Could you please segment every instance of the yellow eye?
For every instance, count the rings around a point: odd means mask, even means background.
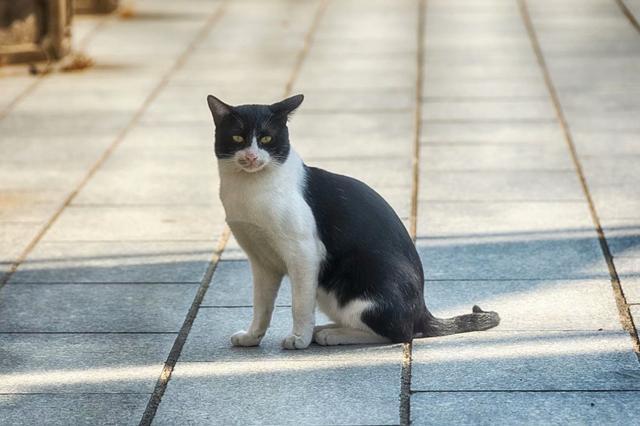
[[[271,142],[272,138],[271,136],[263,136],[262,138],[261,136],[260,142],[264,144]]]
[[[232,138],[234,142],[240,143],[244,142],[244,138],[241,136],[237,135],[233,135]]]

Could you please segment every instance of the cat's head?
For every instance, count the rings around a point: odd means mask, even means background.
[[[287,124],[288,116],[303,102],[303,95],[296,95],[279,102],[269,105],[250,105],[230,106],[210,94],[207,99],[215,124],[215,154],[218,159],[231,162],[240,169],[246,172],[253,173],[262,170],[270,165],[278,165],[284,163],[289,155],[290,147]]]

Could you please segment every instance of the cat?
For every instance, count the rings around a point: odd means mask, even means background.
[[[281,280],[286,275],[291,279],[293,328],[281,345],[287,349],[304,349],[313,341],[321,345],[365,344],[410,342],[413,338],[437,336],[488,329],[497,326],[500,320],[498,314],[473,307],[472,313],[446,319],[435,318],[426,307],[423,294],[424,278],[421,260],[405,226],[387,202],[371,188],[358,180],[306,165],[290,145],[287,123],[290,116],[302,103],[304,95],[297,95],[270,105],[250,105],[230,106],[210,94],[207,99],[215,126],[215,154],[218,160],[220,179],[220,196],[230,229],[249,259],[253,277],[253,318],[248,330],[235,333],[230,337],[233,346],[258,346],[269,326]],[[334,322],[315,327],[315,304]]]

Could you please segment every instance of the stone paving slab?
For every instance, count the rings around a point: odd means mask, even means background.
[[[514,238],[507,241],[480,241],[476,238],[460,238],[449,241],[445,238],[441,240],[432,240],[418,239],[417,244],[427,279],[530,279],[559,278],[581,278],[610,277],[598,242],[591,237],[585,238],[570,234],[557,233],[553,239],[531,240],[526,236]]]
[[[362,90],[356,89],[340,90],[334,89],[316,90],[318,89],[305,88],[304,92],[305,96],[304,107],[305,113],[314,113],[322,111],[331,112],[361,112],[370,113],[377,112],[381,110],[390,111],[406,111],[411,110],[414,106],[414,95],[411,90],[400,90],[396,88],[390,90],[386,90],[382,88]],[[365,63],[365,69],[376,64]],[[357,70],[352,69],[348,69],[347,72],[357,72]],[[300,137],[307,137],[303,132]],[[363,135],[363,137],[374,135]]]
[[[471,392],[419,393],[412,395],[412,425],[438,425],[442,424],[459,425],[475,424],[480,425],[508,425],[519,424],[542,425],[584,424],[614,424],[619,425],[636,423],[634,409],[640,396],[640,392],[608,392],[604,391],[586,392]]]
[[[53,285],[31,284],[10,284],[1,289],[0,310],[0,332],[70,332],[74,333],[89,332],[175,332],[179,331],[197,290],[199,284],[57,284]]]
[[[604,234],[606,238],[610,250],[614,258],[621,257],[640,257],[640,219],[634,219],[633,217],[617,219],[606,217],[601,219]]]
[[[149,395],[145,394],[38,394],[34,395],[0,395],[0,417],[10,425],[33,425],[45,422],[49,425],[93,425],[97,424],[128,425],[138,425],[147,403]]]
[[[72,206],[65,209],[54,226],[43,239],[43,242],[116,241],[213,241],[218,239],[224,226],[220,207],[216,205],[212,207],[208,206],[109,206],[101,205],[99,206]]]
[[[357,360],[342,360],[318,361],[264,360],[253,363],[245,362],[182,362],[177,365],[153,424],[170,425],[178,423],[203,424],[326,424],[362,425],[373,424],[398,424],[398,406],[400,362]]]
[[[558,240],[568,235],[581,239],[596,239],[597,235],[591,224],[591,219],[588,207],[585,202],[557,202],[533,201],[495,202],[433,201],[420,200],[418,208],[420,219],[418,223],[417,236],[429,239],[453,240],[457,238],[472,239],[476,238],[480,241],[511,241],[525,238],[530,241]]]
[[[466,120],[470,121],[479,120],[511,120],[516,121],[523,120],[552,120],[555,116],[553,105],[549,99],[537,99],[497,100],[486,100],[480,99],[472,101],[454,100],[444,100],[425,102],[422,107],[422,116],[427,122],[441,120]]]
[[[516,171],[535,170],[573,170],[573,165],[567,154],[567,148],[560,144],[547,144],[541,143],[493,144],[462,143],[458,144],[426,144],[422,146],[421,151],[422,160],[420,165],[428,170],[434,171],[439,170],[466,170],[470,169],[486,171],[495,170],[512,170]]]
[[[450,143],[514,143],[541,143],[558,144],[564,141],[560,127],[555,123],[502,122],[498,121],[488,122],[446,122],[428,122],[422,129],[421,142]]]
[[[598,157],[607,156],[619,156],[640,155],[640,144],[637,143],[637,133],[620,133],[612,134],[608,133],[580,132],[573,132],[573,137],[576,142],[578,152],[581,158],[588,156],[594,156]]]
[[[73,393],[89,392],[94,393],[151,393],[177,334],[22,334],[0,334],[0,394]]]
[[[207,292],[202,302],[201,306],[252,306],[253,302],[253,297],[252,278],[250,266],[247,261],[221,261],[216,265],[216,269],[211,283]],[[289,279],[285,277],[281,285],[276,305],[291,306],[291,291]]]
[[[199,241],[147,242],[129,242],[72,242],[40,243],[29,255],[12,278],[12,283],[67,283],[71,282],[94,283],[114,282],[118,283],[173,283],[180,282],[199,283],[203,278],[211,260],[216,243]]]
[[[475,303],[484,309],[498,312],[501,317],[500,331],[544,330],[620,330],[620,322],[610,281],[607,277],[599,279],[552,280],[511,280],[497,281],[493,280],[479,281],[474,280],[464,281],[425,281],[425,300],[431,312],[440,317],[449,317],[469,312]],[[568,306],[578,306],[581,308],[568,310]]]
[[[517,200],[528,201],[556,200],[569,201],[578,201],[582,199],[581,189],[578,180],[573,172],[567,171],[538,171],[534,172],[526,171],[438,171],[422,170],[420,180],[429,183],[421,186],[422,199],[429,200],[499,201],[513,201]]]
[[[29,241],[36,236],[41,227],[41,224],[37,222],[0,222],[0,260],[7,262],[15,261],[21,254],[25,247],[23,242]]]
[[[637,269],[634,271],[636,275],[622,274],[619,273],[619,278],[626,301],[630,304],[640,304],[640,274]],[[640,265],[640,259],[636,262]]]
[[[511,332],[489,331],[436,338],[413,340],[412,389],[434,391],[497,390],[640,390],[640,365],[630,346],[629,334],[621,331],[595,331],[545,331]]]
[[[589,187],[595,204],[598,210],[598,213],[605,223],[607,219],[635,218],[640,210],[640,199],[638,185],[633,182],[614,184],[603,184],[596,181],[590,183]]]

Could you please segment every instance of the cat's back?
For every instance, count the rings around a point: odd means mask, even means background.
[[[396,246],[413,245],[407,231],[402,222],[391,206],[374,190],[364,183],[354,178],[334,173],[315,167],[305,166],[306,178],[305,198],[310,206],[314,215],[321,235],[326,244],[334,245],[351,246],[356,243],[366,245],[382,244]]]

